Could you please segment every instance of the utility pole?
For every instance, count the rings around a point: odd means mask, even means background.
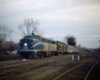
[[[80,43],[78,47],[79,49],[79,54],[81,51],[81,45]]]
[[[99,43],[98,52],[100,52],[100,40],[98,41]]]
[[[99,49],[100,47],[100,39],[99,41]]]

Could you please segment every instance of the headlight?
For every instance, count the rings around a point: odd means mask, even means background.
[[[27,46],[27,43],[24,43],[24,46]]]

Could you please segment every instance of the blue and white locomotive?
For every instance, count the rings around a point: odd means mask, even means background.
[[[56,41],[49,39],[43,37],[38,35],[28,35],[30,36],[25,36],[24,38],[20,40],[20,47],[19,51],[20,55],[22,58],[27,58],[25,59],[29,58],[33,58],[40,57],[40,58],[48,56],[56,55],[69,53],[70,50],[68,48],[68,44],[65,43],[60,41]]]
[[[29,35],[31,36],[26,36],[22,39],[20,41],[20,48],[19,53],[20,51],[20,56],[23,58],[31,58],[29,57],[33,58],[40,57],[44,57],[48,56],[57,55],[57,46],[56,41],[44,38],[38,35]]]

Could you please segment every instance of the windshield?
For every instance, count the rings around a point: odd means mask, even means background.
[[[39,40],[37,39],[33,39],[34,44],[35,43],[39,42]]]

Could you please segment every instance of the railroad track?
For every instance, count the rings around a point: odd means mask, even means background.
[[[98,79],[94,78],[96,79],[92,78],[94,77],[92,74],[91,78],[92,77],[91,79],[88,77],[90,77],[90,73],[91,74],[94,72],[91,73],[91,72],[98,63],[100,63],[100,59],[99,61],[100,58],[99,58],[94,59],[96,58],[85,61],[82,63],[81,63],[78,65],[72,68],[61,74],[52,80],[67,80],[68,79],[69,80],[100,80],[100,78]],[[100,68],[100,65],[99,66]],[[85,70],[86,70],[86,71],[85,72]],[[95,74],[96,74],[96,73],[95,72]]]
[[[3,79],[1,80],[6,79],[12,76],[21,74],[21,73],[25,72],[30,71],[37,68],[48,65],[48,63],[46,62],[44,63],[40,63],[33,65],[28,65],[23,67],[19,67],[15,69],[8,70],[4,72],[0,73],[0,79]]]
[[[9,61],[1,61],[0,63],[0,67],[6,66],[19,63],[22,61],[20,60],[13,60]]]
[[[63,54],[62,56],[61,58],[61,56],[57,57],[58,56],[49,57],[41,59],[35,59],[35,62],[34,60],[22,63],[16,64],[10,66],[0,67],[0,78],[1,80],[6,79],[9,77],[16,75],[18,75],[24,72],[26,72],[40,67],[45,66],[52,62],[52,59],[47,59],[50,58],[55,58],[53,59],[58,58],[55,60],[54,61],[62,60],[60,59],[63,57],[63,58],[67,56],[63,56]],[[42,60],[42,64],[41,62]]]
[[[98,75],[98,74],[95,74],[99,72],[99,74],[100,74],[100,68],[99,70],[100,66],[100,60],[98,60],[91,68],[88,72],[85,78],[83,79],[86,80],[95,80],[93,79],[98,80],[100,80],[100,76],[99,78],[100,75]]]
[[[12,66],[21,65],[19,64],[25,64],[29,63],[33,61],[34,62],[35,61],[39,61],[39,60],[52,58],[54,57],[54,58],[58,57],[59,58],[61,56],[63,56],[65,55],[61,55],[59,56],[55,56],[42,58],[43,59],[40,58],[36,59],[38,58],[34,59],[29,59],[25,61],[19,60],[14,62],[14,61],[5,62],[1,62],[0,64],[0,68],[4,68]],[[69,55],[68,53],[67,56]],[[24,63],[24,62],[25,62],[26,63]]]
[[[14,65],[21,63],[23,63],[23,61],[21,60],[12,60],[12,61],[0,62],[0,69],[2,67]],[[36,59],[38,58],[34,59],[29,59],[25,61],[25,63],[28,62],[34,61],[41,60],[41,58]],[[52,57],[46,57],[42,59],[48,58],[47,59]],[[58,56],[51,56],[54,57],[60,57]],[[66,54],[69,55],[71,54]],[[59,55],[62,56],[64,55]]]

